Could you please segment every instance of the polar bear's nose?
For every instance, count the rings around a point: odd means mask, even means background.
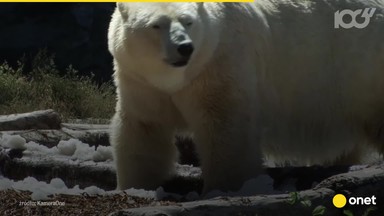
[[[188,43],[183,43],[179,45],[178,44],[177,50],[181,56],[186,57],[190,57],[194,50],[193,44],[190,42],[186,42]]]

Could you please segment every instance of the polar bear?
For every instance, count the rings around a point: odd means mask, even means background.
[[[303,1],[299,0],[259,0],[252,3],[118,3],[110,24],[108,39],[115,66],[114,80],[117,87],[117,98],[116,113],[112,119],[110,140],[113,147],[117,173],[117,184],[119,189],[136,188],[154,189],[173,174],[177,152],[172,140],[176,132],[192,131],[197,151],[201,160],[205,192],[215,189],[226,191],[238,189],[244,181],[260,174],[264,156],[279,161],[295,161],[302,165],[321,164],[347,164],[358,163],[365,149],[372,145],[383,151],[384,133],[384,1],[334,0]],[[376,8],[366,28],[334,28],[334,13],[347,8],[352,10]],[[355,22],[362,22],[358,16]]]

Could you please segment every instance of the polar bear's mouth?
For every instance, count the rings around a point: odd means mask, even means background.
[[[189,61],[189,58],[185,58],[181,59],[177,61],[172,61],[168,59],[163,60],[168,64],[173,66],[174,67],[182,67],[187,65]]]
[[[172,59],[167,58],[163,59],[164,62],[174,67],[182,67],[186,66],[189,62],[190,58],[182,58]]]
[[[172,66],[177,67],[182,67],[188,64],[188,60],[183,60],[179,61],[171,63]]]

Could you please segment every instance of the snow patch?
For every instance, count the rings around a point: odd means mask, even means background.
[[[80,189],[78,185],[77,185],[72,188],[68,188],[65,184],[63,180],[59,178],[52,179],[49,183],[43,181],[39,181],[32,177],[28,177],[20,181],[16,181],[0,176],[0,190],[12,189],[32,192],[31,197],[32,200],[46,200],[51,198],[49,197],[56,194],[79,195],[86,193],[92,195],[98,195],[117,194],[123,192],[123,191],[114,190],[112,191],[106,191],[102,189],[95,186],[90,186],[83,189]],[[132,188],[124,191],[128,195],[140,197],[145,198],[149,198],[156,199],[156,191],[148,191],[141,189],[136,189]]]
[[[75,160],[77,159],[80,160],[89,161],[87,160],[92,160],[93,156],[93,155],[95,152],[95,147],[92,147],[87,144],[83,143],[82,142],[78,140],[74,140],[74,141],[76,145],[76,149],[71,158]]]
[[[47,154],[58,154],[58,149],[56,147],[50,148],[47,147],[43,145],[41,145],[32,141],[30,141],[25,145],[26,149],[26,152],[23,154],[34,154],[32,153],[37,152]]]
[[[18,135],[12,135],[4,134],[0,139],[0,146],[7,148],[16,149],[21,149],[26,150],[23,155],[29,155],[31,156],[40,154],[49,155],[58,155],[69,156],[72,160],[101,162],[104,161],[113,161],[112,147],[108,146],[98,146],[97,149],[93,146],[91,146],[76,139],[71,139],[64,141],[60,141],[55,147],[49,148],[47,146],[41,145],[32,141],[26,143],[26,140],[22,137]]]
[[[76,141],[75,139],[71,139],[67,141],[60,141],[57,146],[58,149],[60,154],[64,155],[71,156],[75,153],[76,149]]]
[[[102,161],[113,160],[113,156],[112,154],[111,147],[103,146],[98,146],[92,157],[93,161],[97,162]]]
[[[349,167],[349,172],[359,171],[360,170],[364,169],[368,167],[368,165],[353,165]]]
[[[12,135],[4,134],[0,140],[0,146],[7,147],[5,148],[18,149],[25,149],[26,140],[22,137],[19,135]]]

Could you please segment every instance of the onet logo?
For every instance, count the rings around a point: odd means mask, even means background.
[[[360,29],[367,27],[370,22],[371,17],[373,16],[376,10],[376,8],[365,8],[364,10],[360,9],[354,11],[347,9],[335,12],[334,19],[334,27],[337,29],[341,27],[345,29],[349,29],[354,27]],[[359,14],[365,20],[361,23],[357,23],[356,18]],[[345,23],[343,19],[348,14],[351,18],[351,22],[347,23]]]
[[[371,197],[349,197],[348,199],[342,194],[336,194],[333,198],[332,203],[333,201],[334,206],[338,208],[343,208],[347,203],[352,206],[355,205],[376,205],[376,196],[374,195]]]

